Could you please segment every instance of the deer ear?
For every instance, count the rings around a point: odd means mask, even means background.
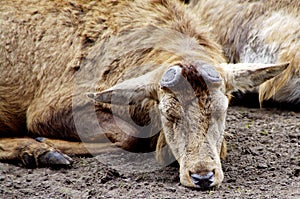
[[[276,76],[286,69],[289,65],[289,63],[275,64],[269,64],[249,63],[241,63],[237,64],[222,64],[220,69],[222,72],[224,77],[226,88],[226,92],[229,93],[239,90],[243,92],[254,88],[258,86],[268,80]]]
[[[128,88],[130,87],[122,88],[111,88],[107,90],[101,91],[103,92],[93,93],[88,93],[87,96],[92,99],[99,102],[120,105],[130,105],[137,104],[141,102],[145,99],[153,99],[153,100],[157,99],[156,88],[155,90],[155,85],[149,85],[140,87],[136,87]]]
[[[159,79],[158,79],[163,71],[159,68],[138,77],[126,80],[122,82],[117,84],[110,88],[100,92],[92,93],[87,93],[87,96],[92,99],[99,102],[120,105],[130,105],[137,104],[145,99],[149,99],[158,100],[157,90],[159,89]]]

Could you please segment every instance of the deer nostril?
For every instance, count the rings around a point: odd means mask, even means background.
[[[202,189],[207,189],[211,187],[211,185],[214,181],[214,174],[213,172],[209,172],[205,175],[193,174],[190,175],[191,177],[192,182],[198,187]]]

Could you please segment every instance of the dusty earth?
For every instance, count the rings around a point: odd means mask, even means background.
[[[175,164],[167,167],[159,167],[150,155],[148,159],[138,154],[131,154],[124,155],[124,152],[107,153],[94,157],[74,157],[74,163],[70,168],[56,169],[43,168],[33,169],[24,168],[18,165],[12,165],[0,162],[0,197],[5,199],[12,198],[252,198],[289,198],[300,198],[300,112],[288,110],[248,108],[234,106],[229,108],[227,122],[228,157],[223,162],[223,168],[225,175],[224,183],[217,189],[208,191],[202,191],[184,187],[179,183],[178,168]]]

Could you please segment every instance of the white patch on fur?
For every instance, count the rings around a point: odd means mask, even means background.
[[[293,35],[297,32],[297,29],[300,25],[299,21],[294,17],[290,15],[283,12],[275,12],[267,18],[263,16],[257,20],[253,26],[247,39],[246,45],[244,46],[240,55],[240,61],[248,63],[276,63],[280,49],[284,47],[288,47],[291,45],[291,41],[286,40],[292,40]]]
[[[277,59],[278,53],[278,45],[267,45],[262,43],[258,43],[254,44],[257,46],[254,48],[253,49],[253,45],[256,41],[255,42],[256,38],[253,38],[248,44],[244,46],[242,53],[240,55],[240,61],[244,63],[265,63],[263,64],[271,63],[275,63]]]
[[[280,102],[288,102],[293,103],[300,104],[300,76],[297,77],[292,79],[281,89],[277,92],[273,98]]]
[[[276,43],[266,44],[263,34],[257,30],[252,30],[248,38],[248,41],[242,50],[242,51],[240,55],[240,61],[243,63],[262,63],[264,64],[275,63],[277,59],[279,50],[279,44]]]

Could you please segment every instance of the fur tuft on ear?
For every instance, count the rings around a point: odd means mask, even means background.
[[[162,165],[167,165],[173,162],[175,159],[171,151],[166,142],[165,137],[163,133],[164,132],[160,132],[157,142],[156,147],[156,154],[155,156],[157,161]]]
[[[222,142],[220,156],[221,159],[225,159],[227,155],[227,146],[225,138],[224,138]]]

